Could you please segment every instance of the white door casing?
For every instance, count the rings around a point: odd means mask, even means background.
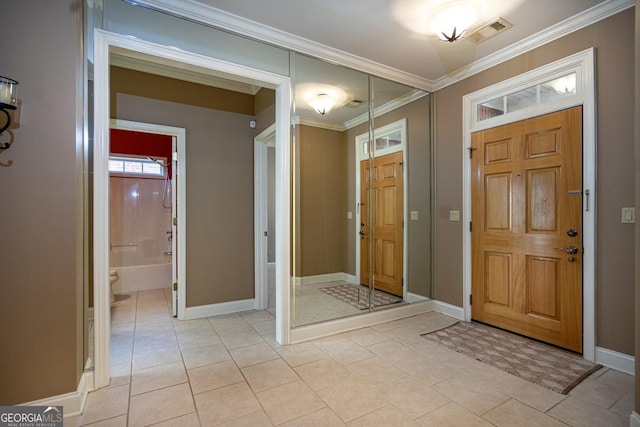
[[[471,321],[470,297],[471,293],[471,233],[469,229],[471,218],[471,161],[468,149],[471,145],[471,136],[473,132],[581,105],[583,106],[583,191],[590,193],[583,197],[583,314],[583,358],[592,361],[596,359],[595,334],[595,262],[596,240],[595,231],[596,213],[596,122],[594,49],[591,48],[570,56],[469,94],[463,96],[463,144],[461,148],[463,180],[463,209],[462,224],[464,228],[463,239],[463,308],[466,321]],[[572,72],[576,72],[576,89],[574,95],[566,96],[554,101],[542,103],[507,114],[484,120],[478,120],[476,113],[479,105],[567,74]]]
[[[198,66],[214,74],[223,73],[227,76],[237,76],[240,81],[254,81],[257,85],[274,89],[276,93],[276,196],[276,229],[280,231],[276,236],[276,340],[281,344],[290,344],[289,300],[290,242],[290,151],[289,142],[291,83],[289,77],[265,71],[146,41],[96,29],[94,35],[94,178],[93,186],[94,202],[94,224],[93,262],[94,270],[94,353],[95,357],[94,372],[94,386],[100,388],[109,385],[110,379],[109,352],[110,321],[109,274],[109,201],[108,163],[109,153],[109,130],[110,126],[109,111],[110,87],[109,76],[110,54],[116,52],[121,56],[135,57],[141,54],[160,63],[180,63]],[[183,290],[186,296],[186,282]]]

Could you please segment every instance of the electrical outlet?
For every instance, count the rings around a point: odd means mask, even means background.
[[[460,211],[450,211],[449,214],[449,220],[453,222],[461,221],[460,220]]]

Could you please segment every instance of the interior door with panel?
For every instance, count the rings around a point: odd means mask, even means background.
[[[515,332],[578,352],[582,350],[582,107],[570,109],[474,133],[472,137],[472,319]]]
[[[403,151],[374,158],[371,162],[367,160],[361,162],[361,201],[363,199],[361,221],[361,250],[360,271],[361,282],[366,285],[372,285],[377,289],[399,296],[403,296],[403,230],[404,208],[403,171]]]

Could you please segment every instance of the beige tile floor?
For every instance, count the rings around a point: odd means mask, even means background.
[[[415,426],[628,426],[633,398],[633,377],[610,369],[600,369],[567,395],[558,394],[524,381],[421,338],[421,332],[446,320],[442,314],[430,313],[282,348],[274,340],[274,316],[266,311],[254,311],[183,322],[175,320],[169,314],[169,289],[130,294],[113,305],[111,346],[112,384],[89,394],[85,410],[81,416],[65,420],[65,425],[120,426],[213,426]]]

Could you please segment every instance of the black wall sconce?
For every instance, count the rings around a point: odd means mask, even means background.
[[[17,90],[18,82],[12,79],[0,76],[0,111],[7,117],[5,122],[0,115],[0,138],[10,128],[18,107]],[[14,137],[13,132],[9,130],[7,133],[9,136],[9,142],[0,142],[0,153],[1,153],[10,148],[14,141]],[[13,163],[12,159],[6,162],[0,162],[0,166],[5,167],[10,167]]]
[[[6,122],[0,128],[0,136],[11,126],[12,120],[11,111],[15,111],[17,108],[17,87],[19,83],[15,80],[0,76],[0,111],[6,115]],[[5,150],[11,147],[12,141],[7,143],[0,143],[0,150]]]

